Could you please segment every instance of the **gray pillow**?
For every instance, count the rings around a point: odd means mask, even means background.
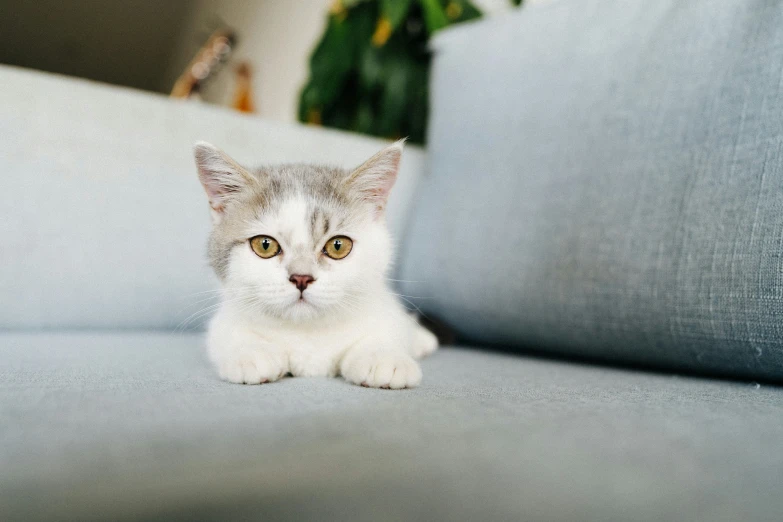
[[[467,339],[626,363],[755,379],[783,380],[783,96],[783,2],[691,0],[562,0],[528,6],[515,14],[449,30],[436,40],[429,147],[432,171],[421,188],[401,268],[402,289],[424,311],[441,317]]]

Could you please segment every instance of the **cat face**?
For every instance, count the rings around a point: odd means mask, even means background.
[[[391,243],[384,219],[384,211],[388,194],[395,180],[402,150],[402,142],[398,142],[377,154],[355,170],[296,164],[249,170],[242,167],[224,153],[209,144],[198,143],[195,150],[200,179],[207,193],[212,211],[213,229],[209,244],[210,261],[226,291],[225,301],[250,314],[257,313],[285,320],[304,321],[330,315],[360,310],[364,301],[375,292],[382,291],[392,252]]]

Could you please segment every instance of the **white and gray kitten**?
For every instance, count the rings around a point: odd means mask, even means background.
[[[401,140],[376,154],[355,170],[300,164],[290,164],[247,170],[213,145],[201,142],[194,147],[199,176],[208,196],[214,224],[209,243],[209,260],[223,286],[221,306],[209,325],[207,344],[210,357],[222,379],[237,383],[257,384],[275,381],[289,373],[295,376],[343,376],[347,381],[365,386],[394,389],[418,386],[423,376],[416,360],[435,351],[438,340],[407,313],[387,286],[386,276],[393,251],[384,213],[388,195],[395,181],[404,144]]]

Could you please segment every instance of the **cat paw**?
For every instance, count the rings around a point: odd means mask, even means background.
[[[418,324],[413,337],[413,346],[411,352],[414,358],[419,359],[429,356],[438,348],[439,343],[437,337],[431,332]]]
[[[422,378],[422,372],[417,362],[410,356],[404,353],[390,352],[377,352],[365,354],[358,354],[346,360],[341,368],[342,375],[349,382],[367,387],[390,389],[412,388],[418,386]]]
[[[266,353],[260,352],[241,353],[229,359],[217,362],[217,366],[218,372],[221,378],[232,383],[247,384],[260,384],[277,381],[287,372],[282,364],[274,357]]]

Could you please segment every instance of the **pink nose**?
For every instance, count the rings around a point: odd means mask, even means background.
[[[293,283],[301,293],[305,290],[309,284],[316,280],[310,275],[303,275],[295,274],[290,276],[289,281]]]

